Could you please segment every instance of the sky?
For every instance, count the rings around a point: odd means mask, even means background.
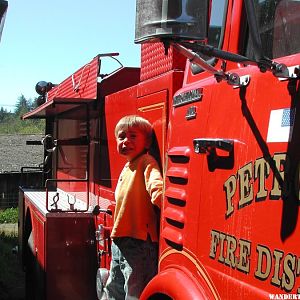
[[[97,54],[115,52],[121,53],[118,58],[124,66],[136,67],[140,65],[140,46],[134,44],[135,16],[135,0],[38,0],[8,0],[8,9],[0,45],[0,107],[12,112],[18,99],[22,94],[28,99],[33,99],[38,96],[35,90],[36,82],[43,80],[58,84],[81,67],[93,59]],[[119,67],[114,60],[107,59],[104,63],[104,74]]]

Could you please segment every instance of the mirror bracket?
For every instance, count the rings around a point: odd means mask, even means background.
[[[202,68],[215,76],[217,82],[225,81],[230,85],[237,87],[245,86],[245,81],[240,79],[239,75],[235,73],[231,73],[227,72],[226,74],[223,70],[218,70],[209,64],[196,53],[180,44],[171,41],[171,45],[180,53],[188,58],[190,62],[196,64]],[[248,80],[246,86],[249,82]]]

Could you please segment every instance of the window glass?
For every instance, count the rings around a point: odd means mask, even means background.
[[[225,9],[225,4],[228,2],[225,0],[212,0],[211,14],[209,27],[208,32],[208,44],[218,48],[221,46],[223,37],[223,30],[221,30],[225,27],[223,25],[224,21]]]
[[[88,145],[59,145],[57,148],[58,161],[57,165],[57,169],[62,172],[76,178],[84,178],[87,170],[87,164],[88,156],[87,158],[88,150]],[[59,122],[59,140],[63,141],[68,140],[71,136],[75,138],[86,137],[86,122],[78,120],[60,119]]]
[[[62,144],[57,147],[57,170],[61,172],[69,175],[76,178],[85,178],[87,169],[88,156],[88,145],[80,145],[80,141],[79,144]],[[86,118],[87,118],[87,114],[86,110],[84,106],[78,106],[73,109],[68,111],[61,115],[59,119],[57,119],[58,125],[58,134],[57,138],[62,142],[67,141],[70,139],[78,139],[86,137],[88,134],[87,130],[88,126]]]
[[[227,4],[227,0],[212,0],[210,17],[210,21],[208,31],[208,44],[216,48],[221,48],[223,40],[224,28],[224,23],[226,14]],[[214,65],[217,59],[209,57],[200,52],[199,55],[210,64]],[[201,72],[204,70],[196,64],[192,64],[191,67],[193,74],[196,74]]]
[[[298,53],[300,49],[300,0],[255,0],[256,15],[258,24],[259,33],[261,38],[263,54],[271,59]],[[247,52],[248,57],[253,52],[251,40],[248,42]]]

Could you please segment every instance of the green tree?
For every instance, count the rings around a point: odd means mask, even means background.
[[[19,96],[16,105],[15,112],[16,116],[20,116],[29,111],[30,111],[31,107],[32,107],[32,103],[31,99],[26,99],[24,95],[22,93],[20,97]]]
[[[33,109],[37,107],[36,100],[26,99],[23,94],[17,99],[16,107],[14,113],[7,112],[5,109],[1,108],[0,111],[0,120],[1,124],[0,129],[0,134],[44,134],[45,124],[44,120],[24,120],[26,121],[21,120],[21,116]]]
[[[4,122],[3,121],[7,115],[8,114],[7,110],[2,107],[1,106],[0,113],[0,122]]]
[[[32,110],[38,107],[39,106],[38,101],[38,97],[36,97],[32,100],[34,101],[31,101],[31,110]]]

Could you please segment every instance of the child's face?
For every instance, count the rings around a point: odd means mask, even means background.
[[[126,128],[120,129],[117,133],[117,149],[119,153],[120,154],[124,156],[125,156],[128,161],[131,161],[138,156],[144,152],[149,147],[149,143],[145,135],[139,128],[135,127],[128,127],[130,128]]]

